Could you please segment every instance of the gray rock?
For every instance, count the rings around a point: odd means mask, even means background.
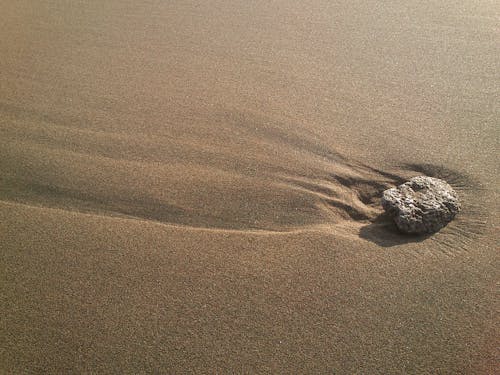
[[[424,176],[419,176],[411,179],[407,182],[395,188],[384,191],[382,199],[382,206],[387,213],[393,218],[396,225],[401,232],[416,234],[436,232],[449,223],[461,209],[457,194],[449,184],[442,180],[435,178]]]

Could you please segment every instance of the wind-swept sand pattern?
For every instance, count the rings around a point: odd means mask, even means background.
[[[492,1],[307,1],[150,1],[64,2],[48,1],[1,1],[0,48],[0,370],[12,373],[493,373],[497,367],[498,321],[495,294],[498,278],[498,164],[499,128],[499,7]],[[455,221],[431,237],[409,237],[398,234],[380,209],[381,191],[421,174],[446,179],[460,195],[464,208]]]

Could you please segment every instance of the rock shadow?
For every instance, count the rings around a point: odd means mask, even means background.
[[[369,224],[364,226],[360,229],[359,236],[366,240],[374,243],[382,247],[391,247],[411,243],[417,243],[422,242],[432,236],[432,234],[422,234],[418,235],[412,234],[405,234],[400,232],[390,217],[385,213],[380,215],[373,221]]]

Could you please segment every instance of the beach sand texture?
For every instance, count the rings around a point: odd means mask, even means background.
[[[0,0],[0,373],[182,373],[493,374],[498,368],[498,277],[500,94],[500,6],[493,0],[455,1],[207,0],[203,1],[117,0],[102,1]],[[382,191],[420,174],[446,179],[458,191],[464,208],[455,221],[433,236],[411,237],[398,234],[384,216],[380,204]]]

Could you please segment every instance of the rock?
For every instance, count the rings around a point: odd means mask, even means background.
[[[384,191],[382,199],[382,206],[387,213],[393,218],[396,225],[401,232],[416,234],[436,232],[449,223],[461,209],[457,194],[449,184],[442,180],[435,178],[424,176],[419,176],[411,179],[407,182],[395,188]]]

